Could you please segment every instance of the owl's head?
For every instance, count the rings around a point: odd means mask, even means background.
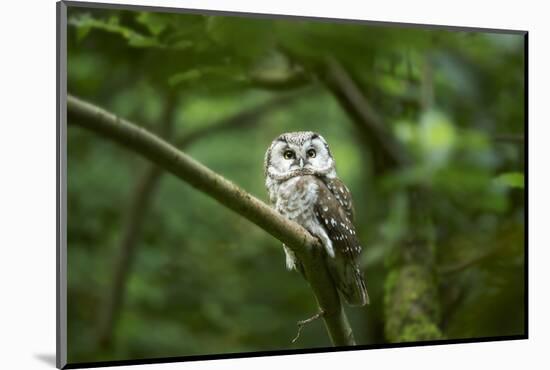
[[[314,132],[305,131],[307,132],[295,132],[285,133],[277,137],[272,143],[268,149],[265,156],[265,173],[266,177],[278,180],[285,180],[294,176],[309,175],[314,175],[332,177],[336,176],[335,165],[328,144],[322,136]]]

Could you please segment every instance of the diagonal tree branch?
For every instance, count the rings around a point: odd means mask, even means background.
[[[324,262],[324,253],[317,240],[302,227],[278,214],[275,210],[234,184],[198,162],[168,143],[144,129],[130,122],[124,120],[96,106],[69,95],[67,101],[67,109],[69,122],[95,132],[128,148],[156,164],[250,221],[284,243],[295,252],[303,264],[306,277],[315,295],[329,335],[335,346],[355,345],[355,341],[337,291]]]
[[[181,138],[177,139],[175,143],[177,147],[184,147],[197,141],[213,133],[217,133],[229,130],[240,129],[249,127],[255,124],[261,115],[289,105],[305,94],[309,94],[316,91],[310,87],[306,87],[291,93],[282,94],[272,99],[258,105],[252,108],[237,113],[224,119],[217,123],[196,130]]]
[[[105,349],[111,347],[118,318],[124,304],[127,283],[140,238],[141,229],[164,173],[163,169],[153,164],[149,164],[138,180],[132,192],[129,208],[125,218],[125,223],[112,274],[113,282],[106,296],[99,323],[98,345]],[[176,141],[176,146],[183,149],[210,135],[230,130],[241,129],[251,126],[259,122],[261,116],[294,102],[305,93],[311,93],[312,89],[307,88],[291,93],[279,95],[267,101],[223,119],[216,123],[196,130]],[[168,98],[164,114],[161,121],[161,135],[169,137],[174,125],[174,117],[176,94],[172,93]]]

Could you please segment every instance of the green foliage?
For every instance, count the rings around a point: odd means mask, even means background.
[[[327,139],[336,160],[338,173],[354,194],[357,232],[364,247],[361,263],[365,269],[371,304],[366,308],[348,310],[355,337],[360,344],[520,334],[524,332],[523,282],[524,186],[523,143],[496,141],[499,135],[523,134],[523,37],[516,35],[384,27],[354,23],[335,23],[285,19],[266,19],[69,8],[68,91],[155,131],[162,132],[171,95],[177,97],[168,141],[175,143],[238,112],[245,111],[305,84],[315,92],[298,97],[279,109],[266,111],[245,129],[216,131],[184,148],[193,157],[265,201],[262,158],[271,140],[284,131],[317,130]],[[316,303],[306,282],[296,273],[286,272],[281,244],[261,230],[171,176],[163,176],[140,233],[112,346],[104,349],[97,345],[97,327],[108,289],[112,286],[113,271],[135,185],[148,163],[93,134],[68,127],[68,234],[69,358],[70,362],[330,346],[321,321],[305,326],[298,343],[292,344],[297,322],[316,313]],[[396,140],[407,150],[410,166],[375,173],[375,149],[369,146],[326,85],[326,57],[334,56],[347,68]],[[430,272],[419,255],[410,261],[403,257],[403,241],[419,232],[429,235]],[[420,188],[428,194],[425,208],[410,202],[409,189]],[[430,210],[430,225],[419,222],[419,209]],[[415,311],[414,304],[420,300],[423,308]]]
[[[253,60],[264,54],[274,46],[274,38],[272,21],[249,18],[244,19],[240,17],[214,16],[210,16],[207,21],[206,28],[207,34],[217,43],[224,48],[228,49],[237,56],[247,59]]]
[[[523,189],[524,187],[524,177],[523,173],[515,172],[508,172],[497,176],[495,179],[496,182],[502,185],[510,187],[514,187]]]
[[[71,19],[69,23],[78,28],[77,38],[81,41],[89,34],[90,30],[97,29],[116,34],[121,36],[126,39],[129,46],[138,47],[164,47],[156,38],[143,35],[130,28],[119,25],[119,17],[113,16],[105,20],[94,19],[90,15],[85,14],[80,17]]]

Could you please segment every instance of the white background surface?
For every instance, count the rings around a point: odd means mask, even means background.
[[[12,0],[2,3],[0,58],[1,67],[0,88],[0,262],[1,305],[0,324],[0,369],[52,369],[55,351],[55,97],[55,0],[20,1]],[[334,368],[391,369],[402,367],[409,369],[431,369],[498,368],[502,369],[543,368],[549,365],[550,335],[549,273],[550,247],[548,235],[545,231],[550,225],[548,215],[550,179],[548,162],[550,133],[548,118],[550,47],[548,12],[543,1],[430,1],[329,1],[281,0],[263,1],[241,0],[214,1],[159,0],[123,1],[110,2],[179,7],[318,16],[496,28],[530,30],[529,74],[529,160],[529,277],[530,287],[529,322],[529,340],[520,341],[361,351],[351,352],[135,366],[131,369],[227,369]]]

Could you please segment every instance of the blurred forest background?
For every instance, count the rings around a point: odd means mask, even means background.
[[[210,168],[267,202],[263,172],[263,156],[272,139],[284,131],[315,130],[326,138],[336,159],[338,173],[354,195],[357,230],[365,248],[361,259],[372,303],[364,308],[346,308],[358,344],[372,344],[433,339],[473,338],[524,334],[524,148],[524,37],[520,34],[468,32],[295,19],[269,19],[92,9],[70,7],[68,13],[68,92],[96,104],[159,135]],[[313,293],[299,274],[286,271],[281,243],[259,228],[136,155],[88,131],[69,126],[68,135],[68,362],[111,360],[331,346],[321,319],[307,325],[296,343],[290,343],[296,332],[296,322],[314,314],[317,308]]]

